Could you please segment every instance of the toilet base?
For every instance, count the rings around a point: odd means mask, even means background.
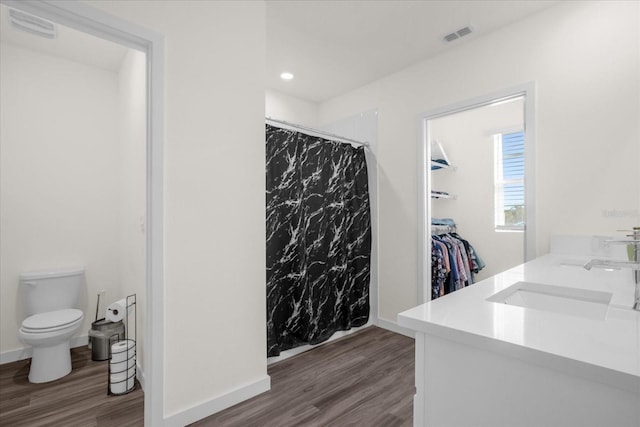
[[[29,374],[28,378],[30,383],[41,383],[53,381],[63,377],[71,372],[70,343],[68,339],[58,344],[51,346],[33,347],[33,352]]]

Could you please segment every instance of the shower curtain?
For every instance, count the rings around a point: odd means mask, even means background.
[[[369,318],[369,296],[371,233],[370,210],[365,156],[363,148],[273,126],[266,124],[266,212],[267,292],[267,356],[277,356],[282,351],[306,344],[316,344],[326,340],[336,331],[364,325]]]

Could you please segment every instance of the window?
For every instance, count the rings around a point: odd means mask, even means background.
[[[520,231],[524,230],[525,221],[524,174],[524,131],[494,135],[495,177],[495,230],[507,230]]]

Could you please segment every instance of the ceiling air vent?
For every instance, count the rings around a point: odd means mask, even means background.
[[[51,22],[30,14],[14,9],[9,9],[9,19],[12,26],[13,27],[20,30],[49,39],[54,39],[56,36],[56,25]]]
[[[459,38],[459,36],[455,33],[451,33],[444,36],[444,40],[448,42],[450,42]]]
[[[469,34],[473,31],[471,27],[470,26],[466,26],[466,27],[460,29],[456,31],[446,35],[443,37],[444,41],[449,42],[451,42],[457,39],[465,36]]]

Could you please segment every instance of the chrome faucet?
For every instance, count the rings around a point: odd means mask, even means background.
[[[631,234],[626,236],[631,239],[607,240],[606,243],[619,244],[626,244],[628,251],[630,261],[619,261],[600,259],[593,259],[584,265],[585,270],[591,270],[592,267],[597,266],[607,268],[631,268],[635,285],[635,292],[633,309],[639,311],[640,311],[640,227],[634,227]]]

